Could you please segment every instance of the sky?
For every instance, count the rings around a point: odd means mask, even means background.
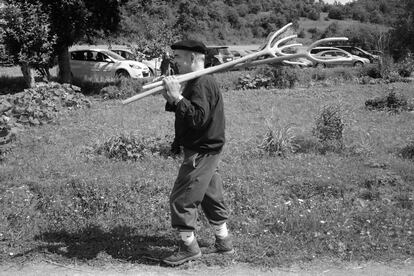
[[[324,0],[325,3],[333,4],[335,1],[339,2],[343,4],[345,4],[349,2],[352,2],[352,0]]]

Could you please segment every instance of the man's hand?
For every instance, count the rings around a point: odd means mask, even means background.
[[[175,76],[168,76],[163,79],[163,84],[164,82],[165,89],[162,94],[166,100],[170,103],[175,103],[179,101],[182,97],[180,91],[181,93],[181,86]]]

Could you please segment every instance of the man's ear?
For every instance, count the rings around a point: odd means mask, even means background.
[[[191,53],[191,62],[193,63],[195,61],[196,57],[197,56],[193,53]]]

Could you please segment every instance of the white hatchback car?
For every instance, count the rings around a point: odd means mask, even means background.
[[[120,77],[133,78],[135,79],[149,77],[150,73],[148,66],[140,62],[136,61],[127,60],[121,56],[111,51],[104,49],[95,48],[93,49],[71,50],[70,53],[70,62],[72,77],[82,79],[105,80],[109,78]]]

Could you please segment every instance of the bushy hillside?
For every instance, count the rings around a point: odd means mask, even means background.
[[[161,36],[168,40],[176,37],[197,38],[212,43],[225,43],[254,42],[258,39],[265,37],[269,32],[290,22],[297,23],[300,17],[304,17],[315,20],[319,18],[324,5],[314,0],[275,0],[220,0],[216,1],[196,0],[186,0],[172,1],[168,0],[152,1],[129,0],[123,8],[123,18],[120,31],[114,40],[158,40]]]
[[[154,1],[128,0],[124,5],[122,9],[123,16],[119,30],[116,35],[110,38],[112,42],[138,44],[138,48],[151,52],[160,45],[168,46],[173,41],[182,38],[188,38],[199,39],[211,44],[254,44],[259,43],[271,32],[290,22],[294,23],[295,28],[305,43],[324,36],[342,34],[348,29],[354,31],[361,29],[377,32],[383,32],[387,30],[387,26],[391,26],[402,12],[402,7],[404,0],[379,1],[375,0],[359,0],[344,5],[336,3],[332,5],[316,0],[221,0],[214,1],[200,0],[164,0]],[[370,48],[375,48],[373,43],[366,42],[362,43]],[[331,23],[339,23],[339,28]]]
[[[391,26],[396,23],[399,15],[403,14],[406,0],[358,0],[350,2],[345,5],[332,5],[328,7],[329,18],[334,19],[351,19],[356,20],[362,22],[368,22],[378,24],[383,24]]]

